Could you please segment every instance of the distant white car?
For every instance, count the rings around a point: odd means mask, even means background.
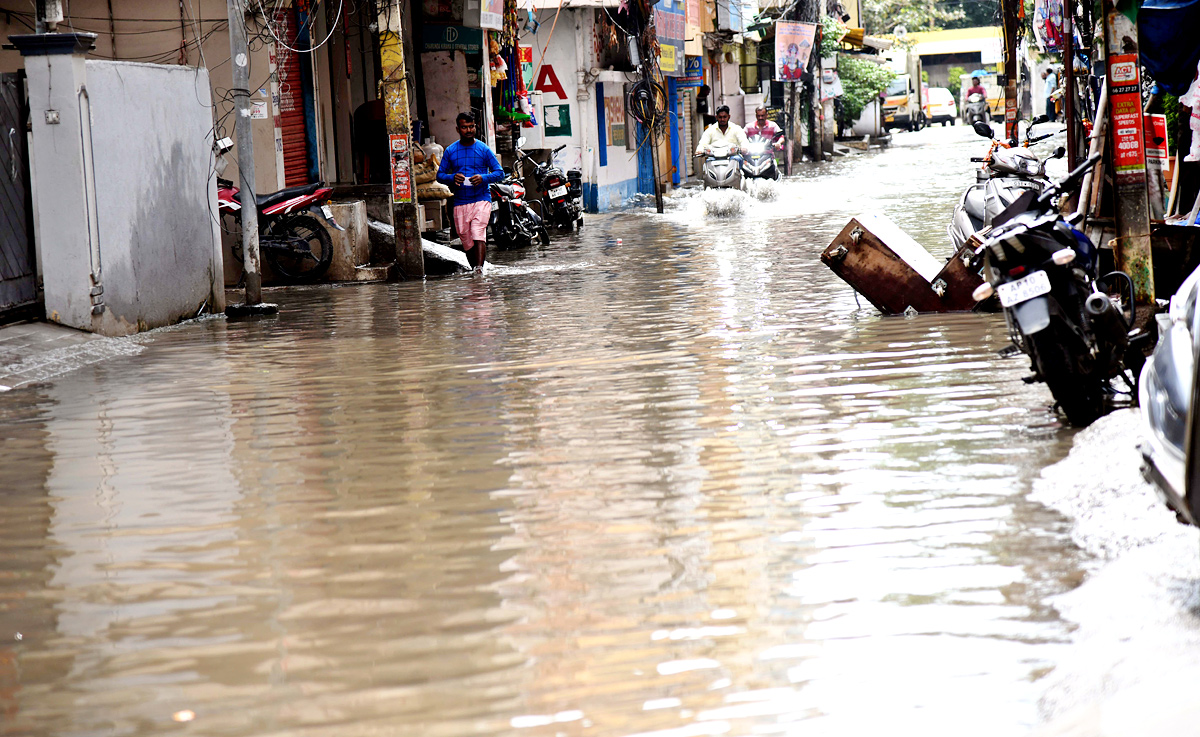
[[[925,98],[924,102],[926,118],[932,123],[940,123],[944,126],[948,123],[954,125],[958,116],[958,111],[954,96],[947,88],[935,87],[925,88]]]

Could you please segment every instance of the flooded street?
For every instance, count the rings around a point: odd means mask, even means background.
[[[138,339],[142,348],[0,396],[5,513],[0,520],[0,735],[332,735],[690,737],[705,735],[1020,735],[1116,685],[1181,664],[1179,650],[1198,644],[1196,541],[1123,469],[1120,490],[1141,515],[1134,535],[1071,507],[1092,461],[1065,463],[1075,435],[1052,413],[1046,388],[1023,384],[1027,362],[995,356],[1009,341],[1000,315],[882,317],[819,261],[819,254],[852,215],[882,210],[940,259],[950,256],[945,224],[986,143],[961,126],[898,134],[892,150],[836,160],[780,184],[775,202],[746,201],[739,214],[711,217],[699,191],[678,191],[660,217],[649,207],[588,217],[584,230],[536,251],[496,253],[489,273],[415,283],[274,290],[279,317],[241,322],[206,318]],[[1130,412],[1109,419],[1104,458],[1134,452],[1136,420]]]

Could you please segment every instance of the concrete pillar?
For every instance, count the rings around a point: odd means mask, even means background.
[[[86,88],[85,56],[94,46],[96,34],[87,33],[14,35],[8,38],[24,56],[32,131],[31,165],[34,188],[31,199],[37,211],[35,241],[48,267],[43,276],[46,315],[51,321],[97,333],[105,310],[103,272],[99,234],[91,130],[90,102]]]

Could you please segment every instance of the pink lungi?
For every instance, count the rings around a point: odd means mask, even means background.
[[[468,250],[474,246],[476,242],[486,242],[486,229],[490,219],[491,209],[491,204],[489,200],[458,205],[453,208],[453,215],[455,226],[464,250]]]

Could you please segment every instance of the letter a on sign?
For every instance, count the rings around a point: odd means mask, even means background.
[[[537,79],[534,85],[534,89],[543,92],[552,92],[558,96],[561,100],[567,100],[567,96],[551,65],[543,65],[540,70]]]

